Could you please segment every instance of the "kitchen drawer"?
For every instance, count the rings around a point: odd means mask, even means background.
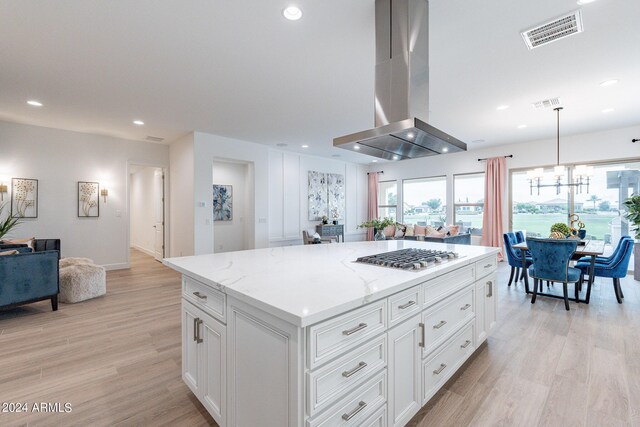
[[[363,342],[387,330],[387,301],[384,299],[353,310],[344,314],[309,327],[308,332],[309,348],[309,357],[308,366],[311,370],[330,360],[343,354]]]
[[[193,302],[196,306],[201,308],[206,312],[224,323],[225,323],[225,316],[226,298],[225,294],[187,276],[183,276],[183,295],[188,301]]]
[[[428,307],[440,301],[471,283],[475,282],[475,264],[472,264],[427,281],[422,284],[423,300],[423,307]]]
[[[387,409],[385,404],[372,415],[363,422],[359,427],[387,427]]]
[[[423,364],[422,372],[423,378],[422,388],[423,392],[423,398],[422,405],[426,404],[429,400],[459,368],[473,352],[475,349],[473,342],[474,331],[473,330],[473,322],[469,322],[462,330],[449,340],[445,346],[432,357],[428,358]]]
[[[472,285],[448,298],[441,303],[424,312],[423,315],[425,345],[423,349],[423,357],[429,354],[444,342],[464,324],[474,318],[475,305],[474,298],[475,287]]]
[[[333,403],[344,394],[348,393],[372,374],[385,367],[387,363],[386,352],[386,334],[373,341],[357,348],[335,361],[307,374],[308,394],[307,406],[309,415],[312,416]]]
[[[422,306],[420,302],[421,286],[416,286],[405,291],[403,291],[393,295],[388,298],[389,316],[388,326],[391,327],[416,313],[418,313],[422,310]]]
[[[497,256],[493,254],[493,256],[485,258],[475,263],[476,267],[476,279],[479,279],[488,275],[493,272],[497,270]]]
[[[340,400],[337,404],[325,411],[319,417],[307,419],[306,427],[360,426],[366,420],[380,409],[386,402],[387,371],[385,369],[359,387],[352,393]]]

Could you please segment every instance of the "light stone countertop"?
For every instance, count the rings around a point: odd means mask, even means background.
[[[395,241],[359,242],[290,246],[164,259],[163,263],[169,267],[299,327],[304,327],[398,292],[498,252],[497,248],[399,240]],[[353,262],[359,257],[411,247],[452,251],[461,254],[459,258],[418,271],[408,271]]]

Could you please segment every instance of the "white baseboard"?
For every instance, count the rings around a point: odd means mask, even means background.
[[[140,246],[139,245],[131,244],[131,246],[132,248],[140,251],[150,256],[155,257],[155,252],[152,250],[147,249]]]
[[[128,263],[117,263],[113,264],[108,264],[102,265],[107,271],[111,270],[115,270],[126,269],[130,268],[130,264]]]

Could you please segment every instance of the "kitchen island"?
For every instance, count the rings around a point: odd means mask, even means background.
[[[182,367],[184,381],[221,426],[331,426],[340,425],[393,426],[406,424],[486,338],[496,319],[495,291],[496,248],[405,241],[349,242],[338,245],[304,245],[166,259],[164,264],[182,273]],[[354,262],[357,258],[405,248],[435,249],[458,253],[459,257],[432,264],[422,270],[412,271]]]

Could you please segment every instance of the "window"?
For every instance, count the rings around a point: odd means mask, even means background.
[[[446,177],[437,177],[403,180],[403,221],[405,224],[441,226],[446,224],[446,207],[447,203],[446,190]]]
[[[485,173],[473,173],[475,174],[454,175],[454,223],[460,225],[460,232],[469,232],[476,235],[482,235],[483,219]]]
[[[379,218],[384,218],[389,217],[396,221],[397,201],[397,181],[384,181],[379,183],[378,194],[378,214]]]

